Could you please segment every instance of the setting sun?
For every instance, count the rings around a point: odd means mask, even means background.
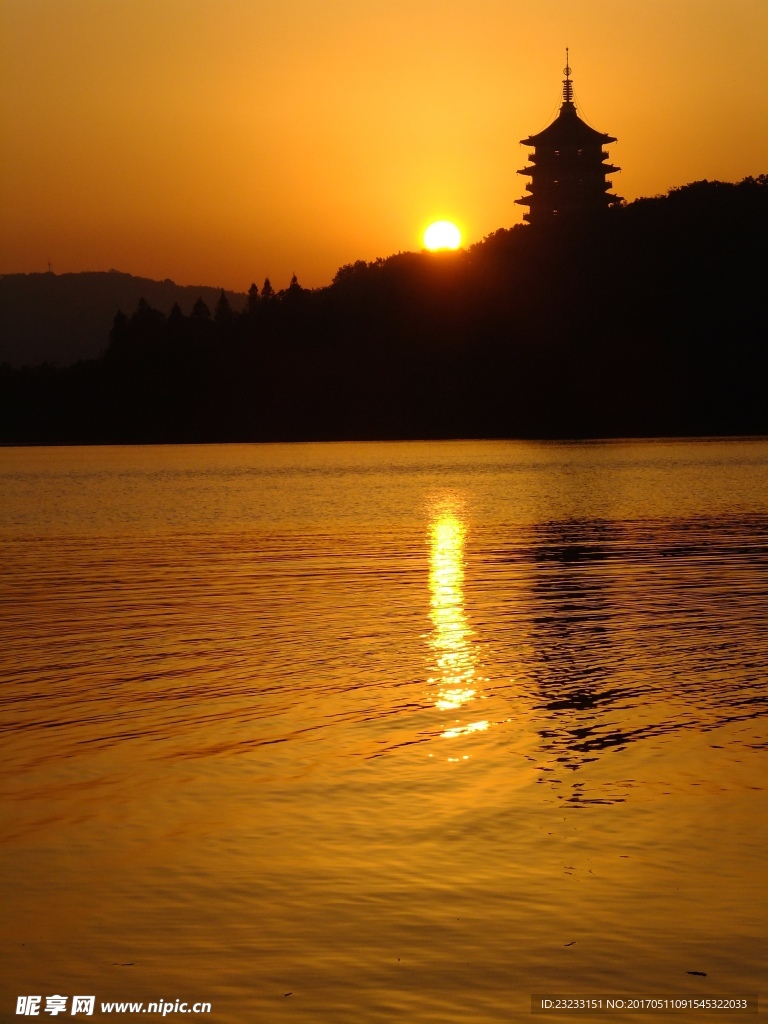
[[[457,249],[461,243],[461,232],[455,224],[447,221],[439,221],[432,223],[424,232],[424,243],[426,248],[432,251],[444,249]]]

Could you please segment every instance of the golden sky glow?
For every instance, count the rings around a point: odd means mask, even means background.
[[[251,0],[0,0],[0,83],[3,148],[0,182],[3,221],[0,272],[45,270],[49,258],[56,272],[115,268],[144,276],[243,289],[269,275],[275,287],[286,287],[294,270],[304,286],[326,285],[341,264],[421,247],[424,224],[443,218],[462,224],[464,245],[521,220],[525,180],[514,172],[527,161],[518,140],[544,128],[557,111],[565,45],[569,45],[578,112],[595,127],[618,137],[610,158],[624,170],[613,178],[615,191],[629,199],[705,177],[731,180],[768,171],[768,91],[765,87],[764,53],[768,39],[768,4],[763,0],[526,0],[295,0],[291,4]]]

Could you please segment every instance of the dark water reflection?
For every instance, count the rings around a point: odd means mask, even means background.
[[[505,630],[524,636],[531,708],[537,715],[542,756],[550,762],[549,771],[577,771],[610,750],[623,751],[629,745],[689,729],[708,734],[722,726],[763,718],[768,710],[765,670],[768,648],[761,609],[768,577],[768,517],[760,514],[636,521],[576,520],[535,524],[525,529],[516,528],[514,543],[494,546],[480,555],[488,580],[505,574],[510,566],[525,573],[524,609],[515,598],[513,615]],[[583,795],[574,791],[567,800],[583,804]],[[765,743],[757,734],[749,742],[758,748]],[[627,795],[618,792],[607,802],[625,800]]]

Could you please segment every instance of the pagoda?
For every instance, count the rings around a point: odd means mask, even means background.
[[[530,208],[523,218],[533,225],[550,223],[555,220],[591,217],[622,201],[622,197],[610,193],[611,183],[606,180],[607,176],[621,169],[606,162],[609,155],[602,147],[617,141],[613,136],[596,131],[578,116],[573,99],[573,84],[566,48],[566,65],[564,69],[563,100],[557,118],[544,130],[521,141],[522,145],[535,147],[530,164],[516,173],[529,176],[532,180],[526,187],[528,195],[514,201]]]

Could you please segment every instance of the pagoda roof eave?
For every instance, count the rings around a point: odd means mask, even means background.
[[[605,145],[618,141],[615,137],[597,131],[584,122],[578,115],[573,104],[563,103],[558,116],[549,126],[538,133],[520,141],[522,145],[535,146],[545,144],[568,146],[589,143]]]

